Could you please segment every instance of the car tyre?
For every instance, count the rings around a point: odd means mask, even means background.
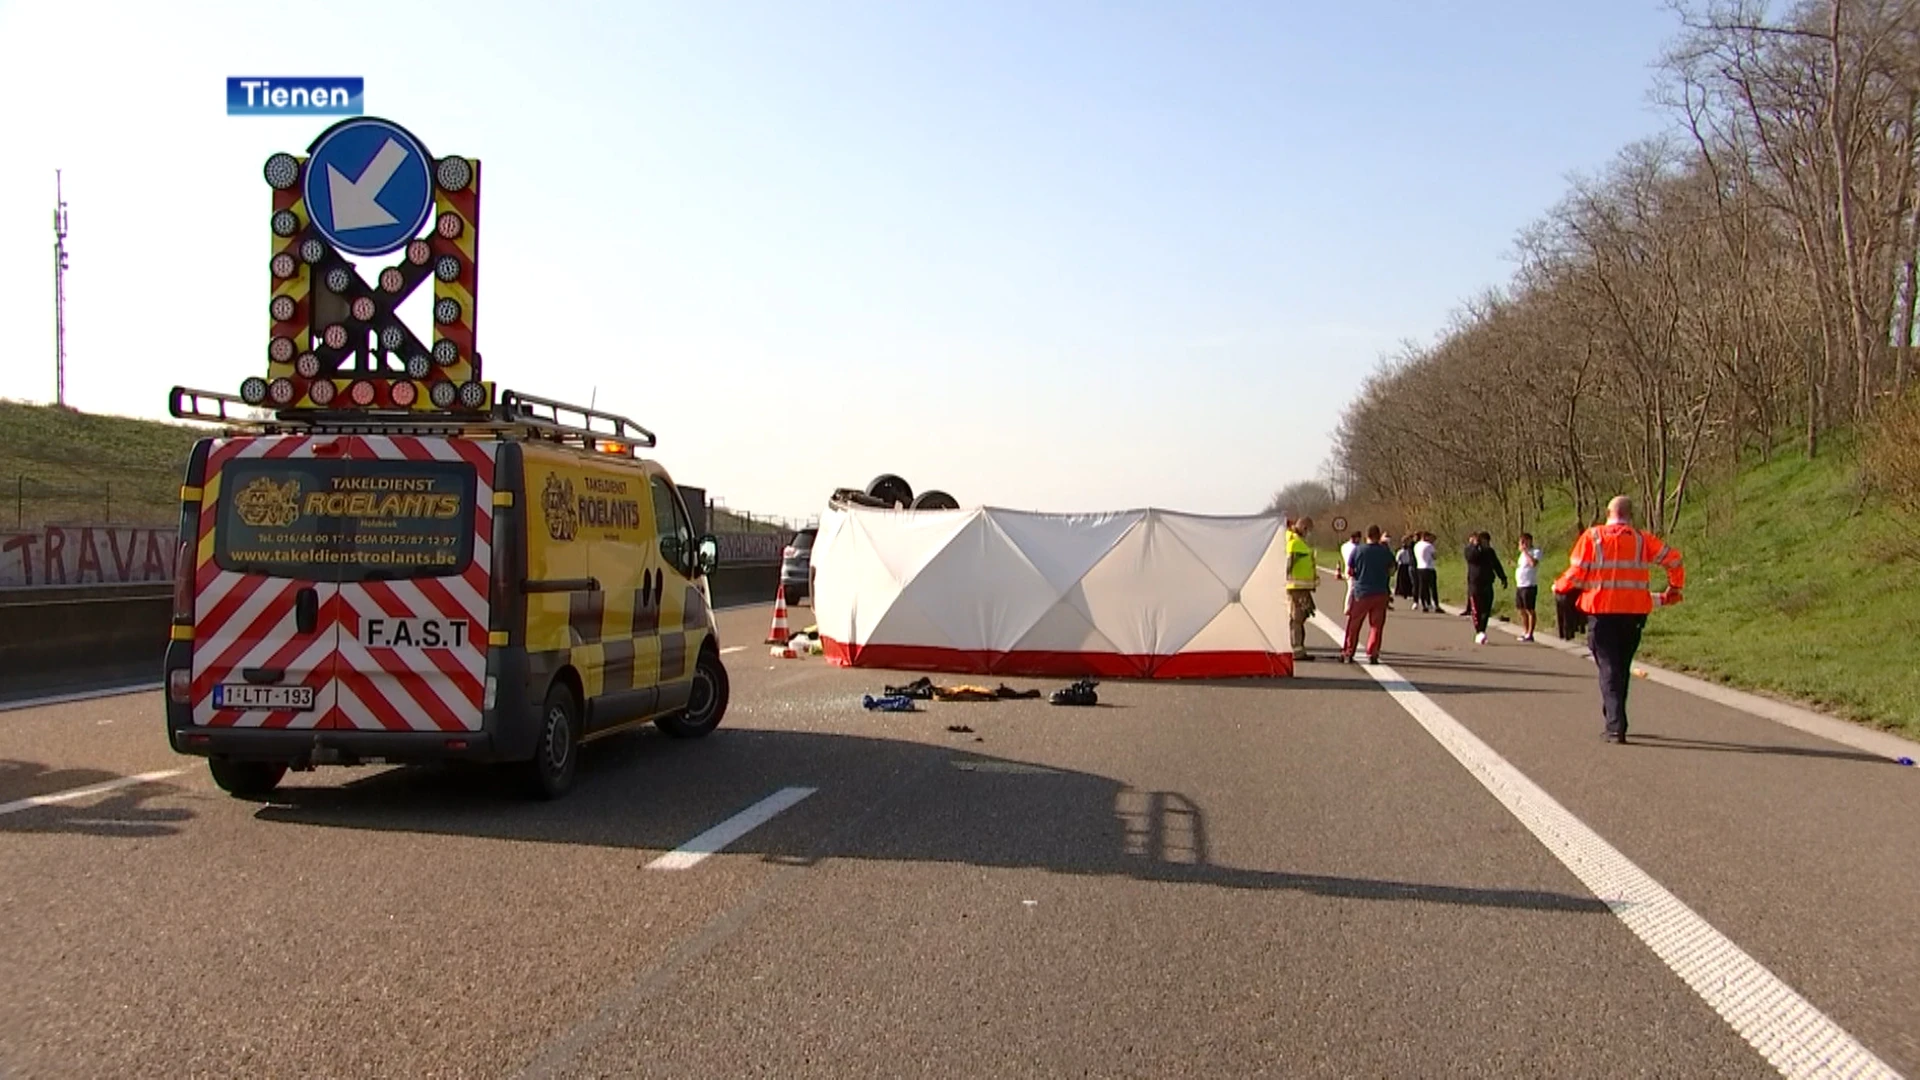
[[[699,738],[710,734],[721,722],[727,709],[730,693],[729,677],[716,651],[703,648],[696,663],[687,709],[656,720],[656,726],[674,738]]]
[[[534,756],[526,765],[526,782],[530,794],[536,798],[550,800],[565,794],[573,785],[576,776],[580,745],[580,708],[571,688],[562,683],[556,683],[549,691],[538,719],[538,732]]]
[[[869,496],[878,499],[895,508],[906,508],[913,504],[914,494],[911,488],[903,478],[893,474],[884,474],[872,480],[866,491]]]
[[[208,761],[210,773],[216,785],[233,796],[244,798],[256,798],[266,796],[274,790],[285,776],[289,766],[283,763],[256,761],[239,761],[223,756],[213,756]]]
[[[959,505],[953,497],[944,491],[931,490],[922,493],[913,500],[912,508],[918,510],[922,509],[931,510],[950,510],[959,509]]]

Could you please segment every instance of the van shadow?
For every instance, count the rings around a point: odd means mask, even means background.
[[[186,789],[176,784],[155,780],[118,788],[99,796],[87,796],[68,802],[52,802],[0,814],[0,832],[27,834],[63,833],[132,838],[168,836],[180,832],[180,824],[196,816],[184,808],[153,807],[146,804],[155,799],[179,794]],[[123,779],[120,774],[96,769],[55,768],[40,763],[0,758],[0,804],[79,789]]]
[[[951,745],[900,739],[775,730],[724,729],[705,740],[681,743],[643,731],[587,747],[578,785],[564,800],[531,803],[513,792],[497,772],[474,769],[395,769],[339,785],[283,787],[256,815],[263,822],[589,846],[632,852],[642,867],[658,852],[671,850],[784,786],[814,787],[816,794],[726,848],[784,865],[809,865],[828,859],[951,864],[1240,889],[1293,891],[1333,897],[1596,914],[1610,910],[1592,896],[1526,889],[1474,888],[1433,883],[1281,872],[1222,866],[1209,853],[1207,811],[1180,792],[1141,791],[1108,777],[981,754],[970,736],[951,737]]]

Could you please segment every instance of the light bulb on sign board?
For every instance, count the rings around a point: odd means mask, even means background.
[[[295,186],[299,177],[299,162],[290,154],[280,152],[272,155],[267,159],[263,171],[266,180],[274,190],[286,190]]]

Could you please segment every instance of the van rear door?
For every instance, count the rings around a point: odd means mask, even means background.
[[[308,512],[307,499],[326,488],[333,463],[314,458],[317,439],[291,436],[222,438],[209,449],[195,562],[194,639],[191,700],[194,725],[314,730],[327,725],[335,710],[334,671],[338,609],[337,568],[328,555],[337,542],[326,522]]]
[[[356,436],[323,508],[339,520],[342,551],[338,580],[337,728],[406,732],[472,732],[481,728],[488,638],[495,444],[454,437]]]

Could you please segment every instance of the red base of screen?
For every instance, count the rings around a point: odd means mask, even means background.
[[[997,676],[1139,678],[1146,679],[1257,678],[1293,677],[1294,655],[1247,650],[1186,653],[1167,656],[1082,652],[965,650],[947,647],[887,644],[851,645],[828,638],[821,639],[825,657],[836,666]]]

